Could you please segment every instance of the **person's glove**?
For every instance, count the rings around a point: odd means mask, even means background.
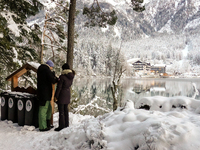
[[[56,83],[58,83],[59,79],[60,78],[55,77],[56,79]]]
[[[54,102],[56,103],[58,101],[56,97],[54,97]]]

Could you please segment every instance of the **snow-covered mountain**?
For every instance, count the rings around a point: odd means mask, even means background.
[[[126,0],[99,0],[99,5],[100,3],[101,8],[106,9],[111,9],[109,10],[116,9],[118,18],[117,24],[113,27],[108,27],[114,30],[111,33],[114,35],[119,35],[115,32],[120,32],[121,38],[125,40],[129,40],[147,36],[156,36],[162,33],[175,34],[180,34],[184,33],[187,34],[191,34],[199,32],[200,26],[200,1],[194,0],[150,0],[145,4],[146,10],[140,13],[133,11],[132,9]],[[79,0],[77,2],[77,7],[80,11],[84,5],[91,4],[92,0],[85,1]],[[81,14],[76,21],[78,22],[82,21],[79,17],[83,18]],[[83,23],[77,24],[79,27],[83,25]],[[108,32],[111,30],[105,30]]]
[[[117,36],[126,41],[143,37],[155,36],[159,36],[161,34],[194,34],[200,32],[200,1],[194,0],[144,0],[146,10],[139,13],[134,11],[131,7],[129,0],[98,0],[99,3],[103,11],[111,10],[115,9],[118,17],[117,23],[114,27],[110,26],[106,28],[101,28],[100,30],[96,29],[90,29],[89,28],[90,32],[96,31],[94,32],[103,32],[104,34],[108,34],[113,37]],[[82,14],[82,12],[84,5],[90,6],[95,1],[91,0],[77,0],[77,9],[80,13],[76,18],[76,26],[79,34],[84,34],[87,29],[83,26],[86,19]],[[40,0],[45,4],[50,4],[50,0]]]
[[[128,59],[135,58],[140,58],[145,61],[150,61],[153,63],[162,63],[171,64],[175,66],[180,66],[180,64],[187,64],[191,65],[189,68],[195,65],[200,65],[199,59],[200,57],[199,53],[200,45],[199,41],[200,29],[200,1],[194,0],[145,0],[145,11],[139,13],[134,11],[131,7],[130,0],[98,0],[102,10],[104,11],[116,9],[118,20],[114,26],[107,26],[107,28],[93,27],[89,28],[85,27],[86,17],[82,15],[84,5],[90,6],[95,1],[91,0],[77,0],[76,6],[79,13],[76,19],[76,30],[78,35],[77,42],[75,46],[75,67],[80,67],[81,63],[83,68],[91,68],[93,71],[101,69],[104,61],[99,59],[105,59],[104,55],[108,49],[109,45],[116,49],[119,49],[122,43],[121,50]],[[44,10],[38,15],[28,21],[32,21],[37,18],[40,23],[44,18]],[[41,0],[43,3],[51,0]],[[93,63],[95,59],[98,63]],[[90,59],[91,63],[87,64]],[[188,70],[188,68],[184,70]]]
[[[145,1],[145,6],[146,10],[140,13],[133,11],[129,4],[124,0],[99,0],[99,4],[103,10],[108,10],[116,9],[118,18],[116,25],[114,26],[109,26],[106,28],[85,28],[83,23],[85,18],[80,13],[76,19],[77,25],[76,25],[79,36],[78,41],[83,45],[89,41],[94,41],[91,45],[95,43],[100,45],[96,47],[98,47],[100,50],[102,42],[105,46],[105,43],[112,43],[113,47],[119,48],[122,40],[122,50],[128,59],[135,58],[140,58],[145,61],[150,61],[153,63],[162,63],[171,64],[180,67],[183,63],[187,63],[191,65],[200,65],[196,61],[199,57],[198,55],[200,47],[199,39],[200,31],[200,1],[192,0],[153,0]],[[78,0],[77,3],[77,7],[81,12],[83,5],[91,4],[93,0],[84,1]],[[173,70],[177,70],[176,66],[174,69],[172,65]],[[187,67],[185,70],[189,71]]]

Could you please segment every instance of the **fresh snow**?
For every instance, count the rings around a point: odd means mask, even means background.
[[[146,4],[150,3],[150,0],[144,0],[143,4],[145,5]]]
[[[48,9],[55,8],[56,6],[56,2],[49,0],[45,0],[41,1],[44,6]]]
[[[146,150],[150,149],[155,150],[195,150],[200,149],[199,136],[200,138],[200,101],[187,97],[162,97],[148,97],[135,101],[128,100],[124,106],[113,112],[109,112],[101,116],[96,117],[90,116],[83,116],[79,114],[69,114],[70,120],[70,127],[56,133],[53,129],[47,132],[39,132],[39,130],[32,126],[18,126],[18,124],[7,120],[3,121],[0,121],[0,150],[49,150],[80,150],[97,149],[120,150],[136,149],[141,150]],[[17,23],[16,25],[11,17],[12,13],[1,12],[1,15],[7,19],[9,25],[8,27],[16,36],[20,36],[20,32]],[[121,5],[127,5],[121,0],[104,0],[117,8]],[[193,27],[199,26],[199,19],[195,19],[184,28],[187,29]],[[51,2],[51,0],[42,0],[47,8],[50,9],[55,7],[55,2]],[[171,33],[170,21],[159,31],[162,32],[166,31]],[[154,16],[159,3],[150,9],[149,14]],[[54,126],[58,127],[58,113],[54,113]],[[187,46],[183,51],[183,57],[185,57],[189,50]],[[116,34],[120,37],[120,30],[115,27],[114,30]],[[166,89],[155,87],[150,90],[161,91]],[[176,64],[178,69],[183,65],[182,60]],[[29,64],[38,68],[39,64],[31,62]],[[81,105],[76,109],[81,110],[88,105]],[[141,107],[146,107],[148,106],[150,110],[138,109]],[[199,94],[195,84],[193,84],[196,94]],[[199,7],[200,2],[195,0],[196,1],[195,5]],[[124,7],[119,11],[124,13],[126,12]],[[102,28],[103,33],[110,28]],[[149,3],[151,0],[144,0],[144,3]],[[90,107],[96,104],[91,102]],[[177,8],[179,3],[175,2]],[[0,38],[4,36],[0,33]],[[185,61],[186,65],[190,63]],[[199,70],[200,68],[195,68],[195,70]],[[130,62],[135,61],[131,59]],[[96,99],[92,100],[95,102]]]
[[[124,0],[99,0],[99,4],[101,2],[111,3],[110,4],[114,6],[118,5],[122,5],[126,3],[125,2]],[[129,1],[131,0],[127,0]]]
[[[32,66],[37,69],[38,69],[41,64],[40,63],[32,62],[28,62],[28,64]]]
[[[32,126],[18,126],[18,124],[7,120],[3,121],[0,121],[0,149],[3,150],[58,150],[84,150],[93,149],[124,150],[132,149],[145,150],[151,149],[154,150],[195,150],[200,149],[199,136],[200,138],[200,101],[187,97],[162,97],[159,96],[155,97],[149,97],[143,98],[134,102],[128,99],[124,106],[113,112],[106,113],[102,116],[95,117],[91,116],[85,116],[70,113],[70,127],[64,129],[59,132],[55,132],[53,128],[47,132],[40,132]],[[58,123],[58,113],[54,113],[54,126],[57,127]],[[146,105],[150,106],[150,110],[137,109]]]
[[[191,45],[186,45],[185,50],[184,48],[182,52],[183,58],[183,59],[187,59],[188,54],[190,49],[189,50],[190,46]]]
[[[171,20],[169,20],[168,23],[166,23],[164,27],[163,27],[157,32],[162,33],[166,32],[169,33],[173,33],[173,30],[171,28]]]
[[[20,27],[18,26],[22,24],[16,24],[14,20],[13,21],[13,16],[17,17],[15,16],[17,15],[8,11],[1,11],[0,14],[1,15],[7,20],[8,27],[13,34],[17,37],[20,37],[20,32],[21,32],[18,27]],[[31,30],[27,27],[28,26],[24,24],[23,23],[22,28],[28,32]],[[1,38],[1,34],[0,36]]]
[[[16,62],[22,66],[22,61],[18,59],[18,53],[15,47],[13,47],[13,51],[15,55],[15,57],[13,57],[13,61]]]
[[[109,30],[109,26],[106,26],[104,29],[103,27],[101,28],[102,32],[105,32]]]
[[[0,33],[0,38],[3,38],[4,37],[3,33]]]
[[[135,62],[140,60],[141,62],[141,58],[134,58],[127,60],[127,63],[131,64]]]
[[[159,91],[164,91],[162,92],[166,91],[166,88],[164,87],[153,87],[149,89],[151,90],[149,91],[154,91],[158,92]]]
[[[151,66],[158,67],[166,67],[166,64],[156,64],[154,65]]]
[[[115,36],[121,38],[121,34],[120,29],[118,29],[115,25],[114,30],[116,34]]]
[[[184,29],[186,30],[190,28],[197,28],[195,27],[200,26],[200,18],[196,19],[194,19],[194,20],[188,23]]]
[[[16,16],[16,15],[8,11],[4,12],[3,10],[0,14],[7,20],[8,26],[8,27],[16,37],[19,37],[20,35],[20,30],[18,28],[18,24],[15,23],[12,17],[12,15]]]
[[[55,8],[57,4],[57,0],[56,1],[52,0],[54,1],[50,0],[40,0],[40,1],[46,8],[48,10]],[[70,2],[70,0],[65,0],[65,2]]]

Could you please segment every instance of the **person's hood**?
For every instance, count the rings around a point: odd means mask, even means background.
[[[69,73],[72,73],[72,70],[68,69],[64,70],[63,70],[61,74],[63,75],[67,74],[66,75]]]
[[[63,70],[61,74],[64,75],[66,75],[68,79],[72,80],[74,77],[73,71],[69,69],[65,69],[67,70]]]

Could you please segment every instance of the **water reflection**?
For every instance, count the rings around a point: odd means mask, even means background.
[[[127,79],[122,79],[120,87],[118,93],[118,101],[119,105],[123,105],[124,102],[128,99],[135,101],[143,97],[156,96],[163,96],[167,97],[180,96],[185,96],[194,98],[199,100],[200,98],[198,92],[200,89],[200,79],[133,79],[129,78]],[[98,79],[94,78],[87,79],[83,78],[84,79],[75,79],[73,86],[73,93],[72,97],[73,101],[77,102],[73,104],[77,111],[81,111],[82,114],[90,114],[91,111],[93,115],[97,116],[104,113],[112,110],[112,106],[113,100],[111,90],[111,78],[102,79]],[[81,109],[80,106],[83,105],[89,105],[86,107]]]
[[[113,100],[111,90],[111,80],[110,78],[102,79],[89,79],[84,78],[80,79],[75,79],[73,85],[72,90],[73,88],[72,101],[74,101],[77,103],[72,103],[72,107],[75,107],[75,113],[80,113],[84,115],[91,115],[91,114],[95,116],[101,115],[112,110],[112,102]]]
[[[142,98],[142,97],[157,96],[173,97],[176,96],[185,96],[197,99],[200,99],[198,92],[200,88],[200,80],[196,79],[143,79],[140,80],[134,80],[130,82],[129,80],[126,81],[124,85],[124,86],[128,88],[128,90],[126,93],[128,98],[132,100],[136,100]],[[195,90],[196,87],[196,92]]]

